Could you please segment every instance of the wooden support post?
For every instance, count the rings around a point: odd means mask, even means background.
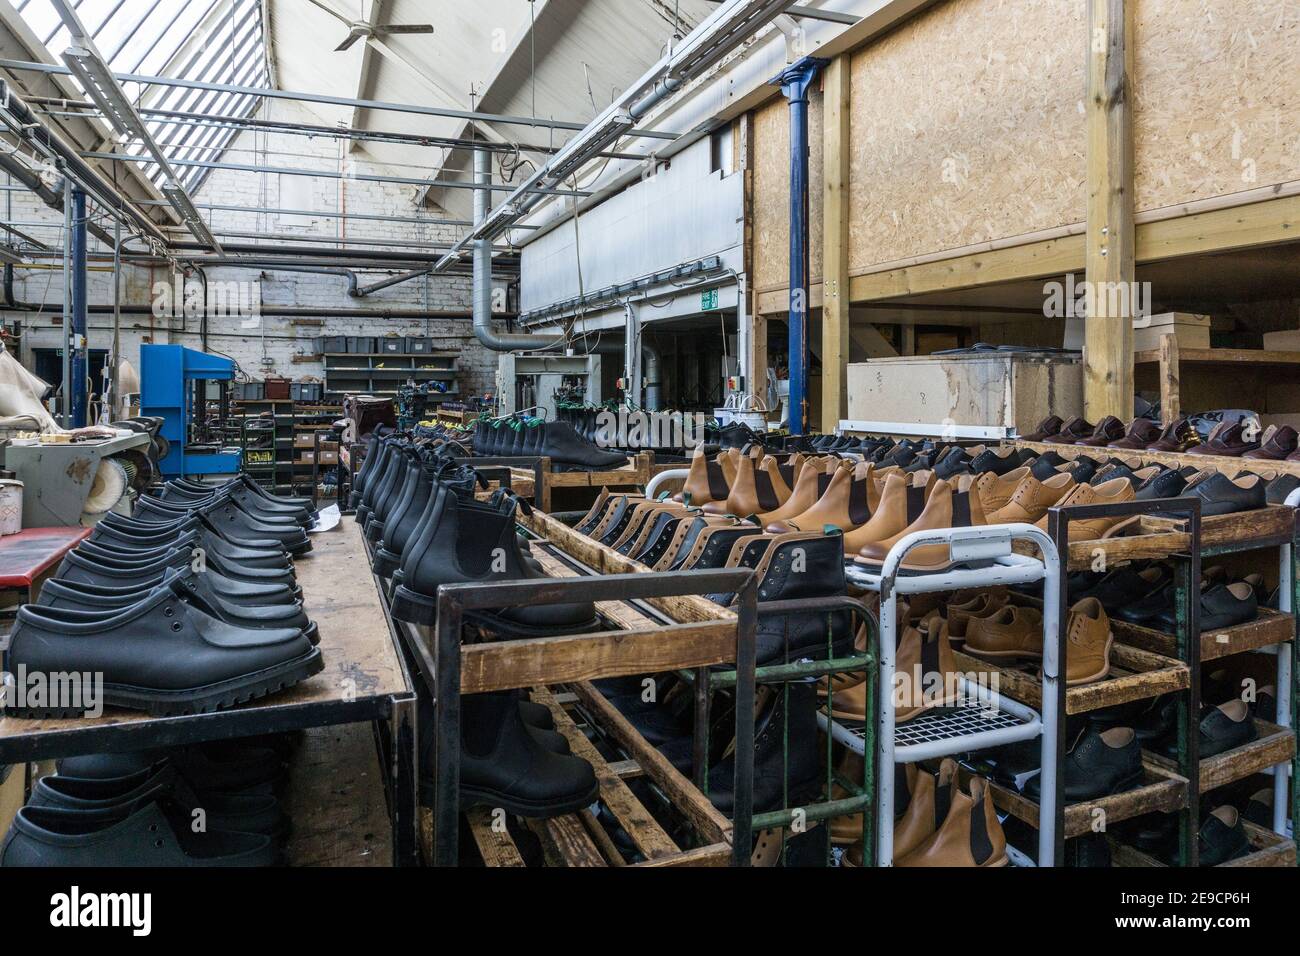
[[[1133,340],[1131,303],[1135,301],[1135,233],[1133,199],[1133,140],[1130,84],[1133,66],[1132,0],[1088,0],[1087,118],[1087,199],[1086,276],[1091,292],[1085,330],[1084,415],[1093,422],[1112,414],[1128,422],[1133,414]]]
[[[743,270],[746,278],[741,291],[746,298],[744,311],[752,327],[747,340],[748,354],[744,357],[749,379],[746,391],[753,395],[759,407],[764,405],[767,393],[768,348],[767,343],[767,319],[759,310],[759,297],[754,287],[756,238],[754,226],[755,195],[754,180],[756,167],[755,158],[755,133],[754,112],[743,113],[737,120],[737,150],[743,185],[743,247],[742,252]]]
[[[1167,334],[1161,338],[1159,368],[1161,403],[1161,420],[1164,425],[1170,425],[1181,415],[1179,353],[1178,341],[1174,334]]]
[[[824,75],[824,173],[822,341],[822,378],[821,432],[830,435],[847,416],[847,365],[849,360],[850,310],[849,283],[849,214],[851,57],[842,53],[830,63]]]

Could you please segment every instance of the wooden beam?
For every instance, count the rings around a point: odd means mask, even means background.
[[[1133,63],[1132,24],[1132,0],[1088,0],[1088,39],[1086,116],[1087,140],[1087,233],[1085,243],[1085,268],[1090,290],[1089,313],[1085,322],[1084,413],[1093,422],[1112,414],[1127,422],[1133,415],[1133,317],[1128,305],[1133,299],[1127,294],[1112,295],[1102,290],[1133,290],[1136,268],[1133,187],[1133,126],[1130,106]]]
[[[747,278],[744,289],[746,297],[745,311],[750,323],[750,333],[747,339],[746,367],[749,379],[747,391],[761,403],[767,395],[768,350],[767,345],[767,317],[761,310],[760,298],[754,285],[756,236],[754,225],[755,196],[754,181],[756,167],[755,156],[755,125],[753,112],[746,112],[737,118],[735,134],[736,146],[742,178],[743,198],[743,238],[742,254],[743,270]]]
[[[833,433],[839,421],[847,417],[847,364],[849,360],[850,305],[849,300],[849,221],[851,57],[844,54],[831,61],[824,75],[824,169],[822,349],[823,377],[821,411],[821,430],[827,434]]]

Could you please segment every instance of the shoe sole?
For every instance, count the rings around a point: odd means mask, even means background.
[[[507,794],[462,785],[460,789],[460,806],[462,810],[476,806],[484,806],[503,809],[510,814],[531,819],[545,819],[576,812],[592,805],[599,799],[599,783],[597,782],[590,791],[564,800],[541,803],[522,801]]]
[[[316,647],[301,657],[255,673],[216,684],[181,690],[155,690],[106,683],[103,688],[103,705],[147,712],[150,716],[161,717],[211,713],[264,697],[291,687],[321,671],[325,665],[320,650]],[[83,717],[86,710],[71,708],[12,708],[5,711],[7,716],[41,719]]]

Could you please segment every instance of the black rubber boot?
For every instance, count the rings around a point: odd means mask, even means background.
[[[183,811],[170,813],[166,805],[157,801],[98,811],[83,811],[31,806],[20,810],[0,847],[0,867],[34,866],[45,867],[104,867],[108,866],[169,867],[267,867],[277,865],[278,855],[272,840],[265,835],[217,830],[193,831],[190,819]]]
[[[159,587],[169,587],[173,580],[179,580],[185,587],[185,601],[199,610],[226,623],[248,629],[299,629],[314,645],[319,642],[317,625],[307,618],[299,603],[248,605],[223,598],[213,590],[209,576],[186,569],[182,571],[169,571],[158,585],[136,589],[111,589],[54,580],[47,581],[37,602],[38,606],[88,611],[102,611],[106,609],[127,607],[147,598]]]
[[[536,453],[541,457],[548,457],[555,463],[579,466],[589,468],[615,468],[627,463],[627,457],[617,452],[605,451],[592,442],[584,440],[569,424],[562,422],[547,422],[542,426],[545,430],[544,440]]]
[[[143,587],[153,587],[162,582],[167,572],[193,566],[188,559],[169,562],[156,562],[144,568],[110,568],[79,555],[76,550],[67,554],[54,575],[55,580],[91,585],[106,588],[137,590]],[[244,580],[235,580],[211,569],[203,572],[207,584],[219,595],[228,600],[251,604],[282,604],[301,600],[301,588],[297,586],[290,587],[283,584],[252,583]]]
[[[28,674],[86,673],[102,675],[102,704],[143,710],[157,716],[213,712],[293,686],[323,669],[321,654],[298,629],[256,630],[238,628],[211,617],[186,604],[184,586],[175,580],[140,603],[120,610],[85,612],[27,605],[19,609],[4,662],[10,674],[22,666]],[[15,716],[72,717],[86,712],[85,701],[47,699],[22,701],[23,706],[7,711]]]
[[[530,818],[545,818],[578,811],[596,802],[600,789],[591,765],[580,758],[547,750],[535,730],[523,722],[517,698],[510,692],[463,696],[461,702],[460,800],[462,809],[474,806],[501,808],[512,814]],[[428,756],[422,756],[421,767],[433,774],[434,719],[432,707],[421,703],[420,736]],[[432,804],[433,782],[430,775],[421,779],[422,802]]]
[[[455,494],[444,493],[439,513],[428,521],[419,539],[412,542],[402,566],[402,582],[394,590],[391,607],[394,618],[430,626],[436,621],[436,589],[442,584],[513,580],[544,577],[522,559],[515,530],[516,499],[503,497],[497,502],[460,501]],[[587,631],[599,626],[592,603],[546,605],[466,612],[466,617],[501,635],[540,636]]]
[[[105,526],[101,521],[82,545],[95,544],[111,550],[139,553],[158,548],[201,548],[206,553],[216,553],[223,559],[242,566],[285,570],[292,568],[292,562],[287,552],[279,548],[271,549],[246,548],[231,544],[196,522],[182,528],[159,534],[138,534],[121,530],[113,526]]]
[[[380,491],[363,526],[363,532],[367,540],[374,544],[382,539],[386,518],[400,507],[412,492],[420,471],[420,457],[414,449],[408,448],[398,452],[398,460],[386,489]]]
[[[755,723],[753,808],[756,814],[784,808],[784,793],[788,790],[791,807],[811,799],[817,789],[820,763],[817,742],[816,699],[811,683],[793,682],[783,685],[769,685],[759,690],[772,694]],[[709,798],[720,811],[730,814],[734,809],[734,756],[728,756],[709,771]]]

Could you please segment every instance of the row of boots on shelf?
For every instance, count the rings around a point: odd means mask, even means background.
[[[627,455],[601,447],[591,438],[581,436],[569,423],[524,417],[494,420],[484,419],[476,423],[471,439],[474,455],[480,457],[549,457],[553,463],[588,468],[615,468],[627,464]]]
[[[515,530],[518,510],[529,506],[503,490],[479,501],[476,494],[488,485],[472,468],[445,456],[449,447],[393,434],[373,439],[353,489],[356,518],[372,548],[372,570],[390,583],[390,609],[395,619],[431,627],[436,621],[438,587],[447,584],[534,579],[548,576]],[[543,818],[574,812],[595,802],[599,790],[591,764],[573,754],[548,709],[511,691],[461,697],[460,802],[463,808],[482,805],[524,817]],[[591,602],[466,611],[466,620],[497,640],[591,631],[600,625]],[[419,716],[421,746],[421,799],[433,804],[436,735],[433,707],[422,698]]]
[[[74,717],[100,705],[145,710],[154,715],[205,713],[288,688],[323,669],[316,625],[305,616],[290,554],[310,550],[304,529],[316,521],[310,500],[273,496],[242,475],[219,487],[169,481],[159,498],[141,497],[131,518],[108,513],[86,539],[66,556],[35,602],[19,609],[5,657],[5,671],[19,676],[7,712],[26,717]],[[35,675],[83,675],[86,686],[71,699],[36,690],[41,685],[49,691],[63,682],[33,683]]]

